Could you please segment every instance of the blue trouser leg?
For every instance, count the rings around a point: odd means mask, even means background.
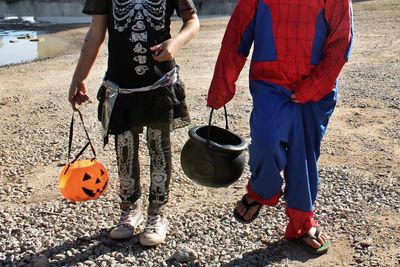
[[[330,117],[334,109],[336,102],[336,90],[317,103],[310,102],[303,105],[296,105],[297,111],[293,123],[294,126],[289,138],[288,153],[288,163],[285,169],[286,184],[285,191],[285,200],[289,208],[292,208],[304,211],[312,211],[317,196],[319,179],[317,163],[320,153],[320,145]]]
[[[251,137],[251,143],[249,147],[249,151],[250,157],[249,162],[250,170],[252,174],[248,188],[250,193],[254,193],[252,197],[257,196],[257,200],[262,203],[281,193],[283,180],[282,181],[281,172],[286,165],[287,159],[287,147],[291,125],[291,118],[295,112],[295,108],[290,99],[290,92],[268,84],[258,81],[252,81],[250,85],[251,92],[253,99],[253,108],[250,119]]]
[[[268,200],[281,192],[283,180],[280,173],[284,169],[286,182],[285,191],[285,199],[289,208],[297,209],[303,211],[311,211],[317,195],[318,183],[317,161],[319,156],[320,144],[330,116],[333,111],[336,101],[336,90],[317,103],[309,103],[302,105],[294,103],[290,100],[291,92],[281,87],[258,81],[252,81],[250,86],[253,99],[253,109],[250,120],[252,141],[249,148],[250,156],[249,164],[252,174],[248,188],[251,195],[256,196],[258,200],[268,204]]]

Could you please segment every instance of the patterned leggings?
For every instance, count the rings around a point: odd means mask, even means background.
[[[149,197],[149,207],[160,207],[168,202],[169,186],[171,176],[172,160],[170,138],[170,130],[164,130],[154,129],[147,127],[147,148],[148,146],[151,161],[150,168],[151,183]],[[140,166],[138,154],[139,146],[139,133],[130,130],[116,136],[115,143],[117,158],[118,172],[120,183],[120,197],[123,202],[135,203],[141,197],[140,174]]]

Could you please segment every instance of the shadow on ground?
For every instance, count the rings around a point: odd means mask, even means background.
[[[17,261],[12,261],[10,258],[0,263],[1,266],[9,264],[13,266],[26,266],[23,264],[29,264],[35,266],[46,266],[48,262],[52,266],[67,266],[76,264],[80,262],[82,263],[88,260],[94,260],[102,255],[114,252],[120,253],[115,257],[109,256],[115,258],[118,263],[118,258],[128,258],[126,257],[140,258],[140,253],[149,249],[140,245],[138,235],[136,235],[132,238],[126,241],[121,242],[112,240],[108,238],[109,229],[103,229],[97,234],[90,237],[78,237],[76,240],[67,242],[44,250],[30,256],[32,259],[24,259]],[[71,251],[75,251],[75,253],[71,253]],[[106,257],[103,261],[107,261]]]
[[[319,256],[313,255],[308,252],[296,242],[284,240],[279,240],[273,242],[267,243],[265,248],[259,249],[249,252],[243,254],[241,259],[236,259],[232,261],[227,264],[223,265],[224,267],[243,266],[268,266],[273,265],[277,263],[282,263],[282,261],[295,262],[299,262],[304,263]]]

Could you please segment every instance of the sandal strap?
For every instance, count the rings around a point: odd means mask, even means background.
[[[242,204],[244,205],[247,210],[248,210],[252,207],[257,206],[261,206],[261,205],[258,201],[254,200],[253,202],[249,203],[246,197],[246,195],[244,195],[241,200]]]
[[[317,241],[318,241],[318,238],[321,232],[320,231],[318,227],[316,227],[316,229],[315,234],[311,234],[308,232],[300,238],[304,238],[304,237],[313,239]]]
[[[318,239],[320,234],[320,231],[318,227],[316,227],[315,237]]]

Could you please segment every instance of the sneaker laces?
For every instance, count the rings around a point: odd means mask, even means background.
[[[119,222],[118,222],[117,226],[130,226],[133,219],[134,219],[135,215],[139,215],[138,214],[139,211],[136,209],[137,208],[132,206],[126,209],[121,209],[121,213]]]
[[[163,226],[162,223],[162,219],[161,215],[149,215],[148,218],[145,229],[145,232],[157,232],[157,230],[161,230],[159,229]]]

